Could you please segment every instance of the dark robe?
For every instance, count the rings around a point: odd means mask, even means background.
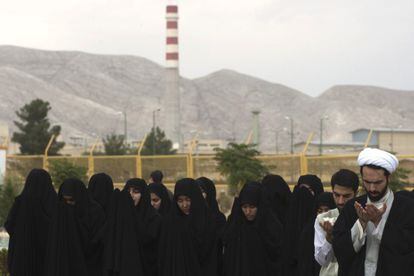
[[[235,198],[231,212],[226,225],[223,238],[224,248],[224,275],[229,276],[263,276],[280,275],[280,259],[282,252],[283,229],[281,224],[266,202],[261,185],[258,183],[253,182],[245,185],[241,191],[239,198]],[[254,221],[248,221],[245,216],[241,208],[244,203],[257,206],[258,210]]]
[[[223,249],[222,236],[226,221],[226,217],[224,215],[220,210],[216,197],[216,189],[213,181],[205,177],[201,177],[196,180],[202,189],[206,194],[206,201],[215,222],[216,228],[215,233],[216,231],[217,255],[217,266],[218,272],[217,270],[218,275],[222,275],[223,267]]]
[[[379,250],[376,275],[379,276],[390,276],[394,275],[403,276],[413,275],[414,269],[414,201],[406,196],[396,193],[387,221],[385,225]],[[351,235],[351,229],[358,218],[354,205],[355,200],[365,207],[368,196],[364,195],[346,203],[337,220],[334,226],[334,233],[333,247],[339,266],[339,276],[351,275],[354,276],[360,276],[364,275],[364,267],[366,246],[365,244],[357,254],[354,250]]]
[[[47,240],[50,223],[54,213],[57,200],[57,195],[53,187],[51,177],[45,170],[39,169],[33,169],[29,174],[26,179],[23,191],[20,195],[16,197],[14,204],[11,208],[4,226],[10,236],[8,251],[8,269],[11,275],[16,276],[33,276],[44,275],[44,270]]]
[[[130,187],[135,188],[139,190],[142,195],[138,204],[135,208],[135,217],[138,240],[140,244],[141,252],[141,260],[145,276],[157,276],[158,274],[157,268],[158,250],[158,245],[161,222],[161,217],[151,204],[150,192],[146,183],[143,179],[134,178],[127,181],[124,190],[128,192]]]
[[[157,210],[160,215],[163,216],[167,214],[171,206],[171,199],[169,195],[168,190],[163,183],[152,183],[148,185],[150,193],[156,194],[161,200],[161,204],[159,209]]]
[[[90,178],[88,186],[88,191],[90,194],[93,200],[94,200],[101,206],[105,213],[106,214],[107,214],[110,201],[112,193],[114,189],[113,181],[112,180],[110,176],[104,173],[97,173],[99,174],[95,174]]]
[[[142,249],[138,238],[139,236],[139,232],[137,228],[136,211],[133,201],[128,191],[124,190],[122,192],[116,189],[113,194],[112,198],[110,202],[108,217],[105,229],[104,271],[104,276],[128,276],[132,275],[136,276],[140,276],[144,275],[144,270],[141,258]]]
[[[264,187],[266,195],[270,204],[272,210],[277,216],[279,220],[282,223],[283,227],[286,223],[291,195],[291,191],[288,185],[284,179],[279,175],[275,175],[269,174],[263,178],[262,183]]]
[[[102,246],[100,242],[96,240],[96,236],[103,225],[105,220],[105,214],[101,207],[94,201],[90,197],[84,184],[80,180],[71,178],[64,181],[59,190],[58,197],[58,202],[55,215],[52,221],[48,239],[45,276],[70,276],[74,275],[81,276],[85,275],[92,276],[102,276]],[[64,202],[63,196],[70,196],[75,200],[75,205],[71,205]]]
[[[216,248],[215,242],[216,238],[215,233],[215,223],[198,186],[194,179],[186,178],[178,181],[175,186],[174,195],[174,199],[169,213],[163,217],[159,247],[159,276],[215,276],[217,271]],[[179,196],[186,196],[191,199],[190,214],[186,215],[182,212],[177,204],[177,200]]]
[[[314,219],[307,224],[301,234],[299,240],[300,249],[298,252],[298,275],[303,276],[318,276],[320,272],[320,266],[316,260],[314,256],[315,250],[314,242],[315,230],[314,226],[316,217],[317,209],[323,206],[325,206],[332,210],[336,208],[332,193],[328,192],[324,192],[317,196],[316,200],[315,213]]]
[[[288,214],[288,218],[285,229],[285,245],[284,243],[285,259],[284,274],[287,276],[294,276],[298,275],[298,255],[301,250],[299,240],[303,230],[304,230],[306,225],[313,221],[316,215],[316,197],[323,192],[323,186],[319,178],[313,175],[304,175],[299,178],[298,182],[293,191]],[[309,188],[302,185],[303,184],[307,184]]]

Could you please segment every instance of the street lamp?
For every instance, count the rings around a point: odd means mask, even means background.
[[[153,134],[152,139],[152,152],[154,156],[155,154],[155,141],[156,129],[155,131],[156,125],[156,112],[160,111],[161,109],[159,108],[157,109],[156,109],[152,111],[153,119],[153,123],[152,130]]]
[[[278,144],[279,136],[279,132],[280,132],[279,130],[275,130],[275,147],[276,155],[280,154],[279,153],[279,142]]]
[[[324,117],[320,118],[320,138],[319,151],[319,155],[322,155],[323,153],[323,121],[328,119],[328,116],[322,116]]]
[[[290,116],[285,116],[286,121],[287,120],[290,120],[290,152],[293,156],[294,151],[293,147],[294,135],[294,123],[293,118],[289,117]]]
[[[128,133],[127,126],[127,116],[126,111],[118,111],[117,114],[119,115],[123,115],[124,119],[124,140],[126,146],[127,144],[127,137]]]

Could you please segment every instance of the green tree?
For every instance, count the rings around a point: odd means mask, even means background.
[[[20,152],[26,155],[43,154],[46,147],[52,135],[59,136],[61,131],[61,126],[57,125],[51,127],[48,117],[47,118],[48,113],[51,109],[49,102],[46,102],[40,99],[36,99],[25,105],[15,114],[19,117],[20,121],[13,121],[20,132],[13,133],[12,141],[20,144]],[[65,143],[63,142],[57,142],[55,138],[49,150],[49,155],[57,155],[59,151],[64,147]]]
[[[0,225],[4,225],[4,223],[7,217],[9,211],[13,203],[15,198],[21,191],[23,185],[22,184],[19,180],[18,178],[6,177],[5,184],[0,186]]]
[[[123,155],[127,154],[129,150],[128,147],[125,142],[125,138],[124,135],[118,135],[114,133],[107,135],[103,140],[104,147],[106,156],[107,155]]]
[[[261,161],[255,158],[261,153],[255,149],[255,145],[251,144],[244,144],[230,143],[226,149],[215,148],[216,154],[215,159],[218,163],[217,169],[222,175],[226,176],[228,182],[230,186],[230,192],[234,194],[241,189],[241,188],[246,182],[260,180],[264,175],[268,173],[268,169],[263,165]]]
[[[68,178],[77,178],[81,180],[85,183],[87,180],[87,168],[80,166],[77,165],[70,162],[66,159],[62,159],[64,160],[54,160],[50,165],[50,170],[49,172],[51,176],[54,185],[58,188],[63,182],[65,180]]]
[[[152,128],[150,133],[147,137],[141,153],[143,155],[168,155],[175,154],[176,150],[172,149],[172,141],[167,139],[164,131],[163,131],[158,127],[156,127],[155,130]]]
[[[401,190],[402,190],[409,184],[408,180],[409,178],[408,174],[409,175],[411,171],[402,167],[398,167],[396,171],[392,174],[391,173],[391,177],[389,181],[389,187],[395,192]]]

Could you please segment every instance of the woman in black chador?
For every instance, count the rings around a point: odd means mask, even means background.
[[[142,247],[139,241],[139,232],[137,228],[138,222],[136,208],[134,202],[128,190],[119,191],[117,188],[113,193],[113,194],[110,204],[107,221],[105,229],[105,237],[104,241],[105,246],[104,253],[104,276],[128,276],[132,275],[136,276],[140,276],[144,275],[144,269],[141,259]]]
[[[178,181],[175,186],[174,195],[174,199],[169,213],[163,219],[159,247],[159,276],[213,276],[217,275],[217,256],[216,246],[215,223],[195,179],[186,178]]]
[[[234,200],[232,211],[227,222],[223,239],[224,245],[224,275],[229,276],[268,276],[279,275],[283,233],[282,226],[275,214],[271,211],[265,198],[261,184],[256,182],[252,182],[245,185],[240,192],[239,197]]]
[[[306,225],[314,220],[316,213],[315,209],[316,199],[323,191],[323,186],[321,181],[316,175],[304,175],[299,178],[298,182],[293,191],[288,214],[287,222],[285,228],[285,268],[285,276],[294,276],[298,275],[298,255],[301,248],[299,241],[301,235]]]
[[[157,256],[159,235],[161,223],[161,217],[153,207],[151,204],[150,192],[144,179],[135,178],[127,181],[124,190],[129,192],[133,200],[135,207],[135,216],[138,239],[141,249],[141,260],[145,276],[157,276]]]
[[[262,185],[264,186],[266,196],[269,202],[270,206],[272,210],[277,216],[282,225],[285,226],[287,218],[290,201],[291,195],[291,191],[288,185],[284,179],[279,175],[275,175],[269,174],[264,177],[262,181]]]
[[[75,275],[80,276],[102,276],[102,246],[96,239],[97,234],[104,224],[105,218],[104,210],[94,201],[90,197],[85,186],[80,179],[71,178],[64,181],[59,190],[58,195],[58,201],[55,215],[52,221],[48,239],[46,263],[46,271],[44,275],[49,276],[71,276]]]
[[[222,265],[223,253],[222,236],[226,221],[226,218],[223,213],[221,213],[216,197],[216,189],[213,181],[205,177],[201,177],[196,180],[201,189],[202,194],[206,201],[208,208],[209,208],[215,222],[216,227],[217,251],[217,264],[218,272],[217,270],[218,275],[222,275],[223,263]]]
[[[314,241],[315,233],[315,220],[317,215],[328,211],[332,209],[336,208],[335,202],[332,193],[328,192],[323,192],[316,197],[316,200],[313,219],[309,221],[305,227],[300,235],[299,242],[298,242],[300,249],[298,253],[298,276],[319,276],[321,267],[315,259],[314,252],[315,254],[315,245]]]
[[[5,227],[10,236],[8,252],[8,268],[11,275],[16,276],[33,276],[44,275],[44,270],[47,240],[49,227],[55,208],[57,200],[57,196],[52,184],[51,177],[45,170],[39,169],[33,169],[27,177],[22,193],[16,197],[5,223]]]
[[[97,173],[92,176],[89,181],[88,187],[88,191],[92,198],[94,200],[101,206],[107,216],[110,201],[114,188],[113,182],[111,177],[104,173]]]

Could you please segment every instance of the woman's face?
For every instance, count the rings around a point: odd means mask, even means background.
[[[203,198],[206,199],[207,198],[207,194],[204,189],[200,186],[199,185]]]
[[[151,204],[156,210],[160,210],[159,209],[161,205],[161,198],[154,193],[151,193]]]
[[[248,221],[254,221],[256,217],[258,209],[257,206],[250,204],[246,203],[241,206],[243,212],[245,216]]]
[[[67,205],[72,205],[72,206],[76,204],[76,202],[72,196],[63,196],[63,199],[64,203],[69,204]]]
[[[135,206],[137,206],[139,203],[141,198],[141,194],[138,188],[132,187],[130,187],[129,190],[129,192],[133,200]]]
[[[189,215],[190,214],[191,200],[188,196],[180,195],[182,196],[178,196],[177,200],[177,204],[180,209],[185,215]]]

